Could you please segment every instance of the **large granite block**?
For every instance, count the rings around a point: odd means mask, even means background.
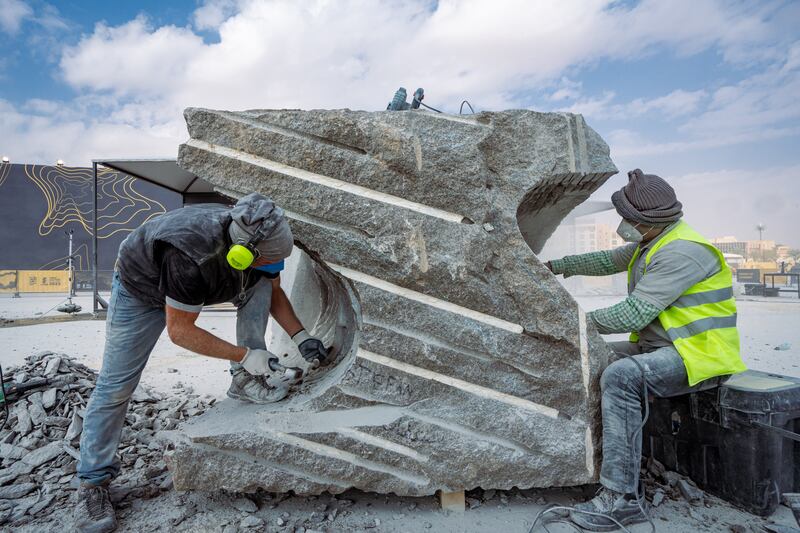
[[[292,490],[301,493],[340,492],[350,488],[418,496],[444,490],[572,485],[596,481],[599,456],[599,375],[607,361],[607,347],[577,305],[535,256],[563,217],[616,172],[605,143],[578,115],[517,110],[464,116],[440,115],[423,111],[383,112],[274,110],[234,112],[188,109],[185,113],[191,139],[180,148],[179,164],[234,197],[257,191],[271,197],[287,211],[298,246],[281,281],[308,330],[336,348],[336,364],[313,372],[285,401],[263,407],[226,400],[183,430],[185,437],[168,459],[177,489]],[[295,349],[283,332],[272,326],[270,348],[277,355]]]

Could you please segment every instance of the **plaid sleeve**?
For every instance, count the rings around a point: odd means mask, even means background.
[[[575,275],[600,276],[612,275],[620,271],[612,260],[612,252],[608,250],[583,254],[563,257],[565,258],[550,261],[554,274],[563,274],[565,278]]]
[[[632,295],[621,302],[612,306],[587,313],[587,317],[593,322],[601,334],[624,333],[639,331],[656,319],[663,310],[647,302]]]

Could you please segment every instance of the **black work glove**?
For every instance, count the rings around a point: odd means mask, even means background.
[[[315,360],[319,361],[320,366],[326,364],[329,355],[327,350],[319,339],[311,337],[304,329],[292,336],[292,339],[298,347],[300,353],[305,360],[311,362]]]

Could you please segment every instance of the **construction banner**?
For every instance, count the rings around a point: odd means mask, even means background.
[[[38,270],[19,270],[18,283],[18,292],[23,293],[67,293],[69,290],[69,272],[57,270],[56,271]]]
[[[17,293],[17,270],[0,270],[0,293]]]

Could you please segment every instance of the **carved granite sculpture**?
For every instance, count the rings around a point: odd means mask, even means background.
[[[185,114],[191,139],[180,148],[179,164],[234,197],[258,190],[286,209],[298,246],[281,281],[308,329],[335,347],[336,364],[317,370],[282,403],[261,406],[226,400],[184,429],[185,437],[168,459],[177,489],[224,489],[338,493],[352,488],[403,495],[425,495],[440,490],[576,485],[597,480],[600,438],[598,378],[607,361],[607,348],[578,306],[535,256],[562,218],[616,172],[606,145],[579,115],[518,110],[462,116],[442,115],[423,111],[385,112],[273,110],[234,112],[188,109]],[[295,348],[278,328],[272,330],[270,349],[278,355]]]

